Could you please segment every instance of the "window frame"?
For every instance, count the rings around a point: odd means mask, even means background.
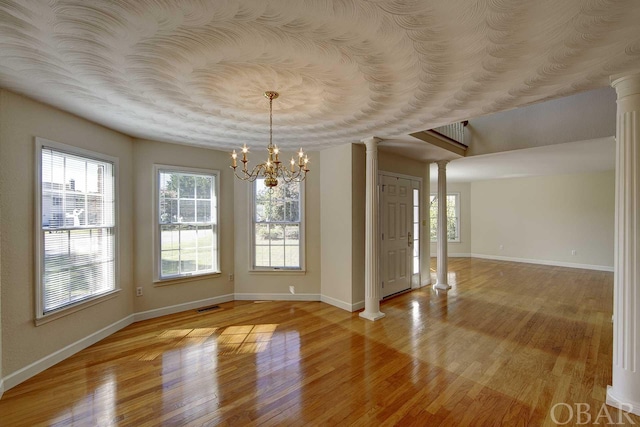
[[[119,232],[120,228],[119,207],[119,159],[100,152],[93,151],[35,136],[35,184],[34,205],[35,213],[34,218],[35,240],[34,261],[36,273],[35,288],[35,313],[34,322],[36,326],[41,325],[76,312],[114,297],[121,291],[120,282],[120,267]],[[114,197],[114,221],[113,230],[114,288],[106,292],[88,297],[55,309],[46,313],[44,311],[44,287],[43,287],[45,259],[44,254],[44,234],[42,230],[42,175],[42,152],[43,148],[49,148],[72,155],[98,161],[111,163],[113,167]]]
[[[456,203],[455,207],[456,215],[456,224],[457,234],[456,239],[448,239],[448,243],[461,243],[461,232],[460,225],[461,227],[460,212],[460,201],[461,199],[460,192],[447,192],[447,196],[456,196]],[[429,198],[429,221],[431,225],[431,218],[430,211],[431,205],[431,201]],[[429,196],[437,196],[437,192],[431,192]],[[437,237],[436,240],[430,239],[430,243],[437,243]],[[429,236],[431,233],[429,230]]]
[[[153,281],[155,285],[166,285],[201,279],[207,277],[221,275],[221,248],[220,244],[221,240],[220,211],[220,171],[213,169],[198,168],[161,164],[154,164],[153,171],[154,198],[153,213],[153,260],[154,277]],[[217,269],[213,271],[208,271],[200,273],[195,273],[181,274],[172,276],[162,277],[161,260],[162,253],[160,228],[162,224],[159,222],[160,200],[160,173],[164,171],[179,173],[192,174],[207,175],[215,177],[213,188],[215,193],[216,203],[215,209],[217,222],[215,223],[216,229],[215,243],[217,248],[215,261]]]
[[[251,182],[251,188],[249,192],[249,249],[249,272],[256,273],[271,273],[306,274],[306,228],[305,224],[306,220],[306,180],[300,181],[300,198],[299,202],[300,216],[299,227],[300,227],[299,250],[300,267],[264,267],[256,266],[256,241],[255,237],[256,217],[256,191],[257,181]]]

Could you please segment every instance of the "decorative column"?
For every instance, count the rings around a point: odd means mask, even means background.
[[[612,84],[617,93],[615,208],[614,283],[613,320],[613,356],[612,385],[608,387],[606,404],[640,415],[640,324],[638,320],[640,312],[640,211],[637,207],[640,202],[640,73],[612,79]]]
[[[377,144],[382,140],[374,137],[363,140],[366,146],[366,195],[365,208],[366,212],[365,219],[365,310],[358,315],[363,318],[374,321],[386,316],[380,310],[379,250],[379,242],[380,234],[379,230],[378,175]]]
[[[437,162],[438,168],[438,194],[437,192],[438,210],[437,239],[437,281],[433,288],[439,290],[449,290],[451,287],[447,282],[448,273],[447,252],[448,247],[447,228],[447,197],[446,174],[446,166],[448,161],[445,160]]]

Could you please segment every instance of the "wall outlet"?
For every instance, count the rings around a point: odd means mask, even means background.
[[[289,286],[289,290],[291,294],[295,294],[295,286],[291,285]]]
[[[143,295],[143,288],[141,287],[137,287],[136,290],[136,296],[140,297],[141,296]]]
[[[576,255],[577,253],[577,252],[575,249],[571,251],[571,255]]]
[[[500,246],[499,244],[499,250],[503,250],[504,248],[505,247],[501,244]]]
[[[229,280],[230,282],[234,281],[234,276],[233,274],[229,274]]]

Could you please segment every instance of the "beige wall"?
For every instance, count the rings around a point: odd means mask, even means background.
[[[562,264],[612,268],[614,249],[614,171],[598,173],[535,177],[475,182],[471,184],[472,253],[476,254],[526,260],[550,261]],[[571,250],[576,250],[576,255],[571,255]]]
[[[351,295],[352,309],[358,309],[364,306],[365,290],[365,227],[366,205],[366,148],[364,144],[351,144],[351,222],[352,226],[351,235],[351,252],[352,268],[351,285]]]
[[[214,150],[136,139],[133,146],[135,197],[134,207],[135,217],[135,236],[134,275],[135,287],[143,287],[143,296],[134,298],[134,309],[136,313],[227,295],[233,294],[233,283],[229,279],[229,274],[234,273],[234,207],[233,182],[235,178],[229,166],[229,153]],[[221,275],[199,277],[165,282],[160,286],[154,283],[154,259],[157,255],[154,242],[154,210],[157,205],[155,198],[156,179],[154,172],[154,164],[217,170],[220,171],[220,193],[219,197],[220,221]]]
[[[0,207],[2,214],[0,233],[2,240],[0,256],[2,264],[1,276],[2,330],[2,373],[4,377],[131,314],[133,310],[132,269],[133,246],[132,167],[132,140],[128,137],[40,103],[6,91],[2,91],[0,110],[0,139],[1,143],[0,162]],[[35,290],[34,259],[34,233],[35,147],[34,140],[36,136],[113,156],[119,158],[119,283],[122,290],[113,298],[37,327],[34,324],[34,294]]]
[[[349,310],[354,301],[352,282],[354,278],[353,253],[354,242],[352,236],[354,225],[352,201],[353,186],[352,173],[353,146],[349,144],[321,150],[320,155],[321,161],[320,176],[322,184],[322,191],[320,195],[321,246],[321,295],[330,303]]]
[[[4,390],[2,361],[3,357],[2,334],[2,255],[2,221],[2,203],[0,203],[0,398],[1,398]],[[0,164],[2,164],[1,160],[3,157],[3,131],[2,133],[3,125],[3,116],[2,112],[5,106],[4,97],[6,96],[4,90],[0,89]],[[1,181],[2,177],[0,174],[0,194],[2,191],[3,185]]]
[[[330,303],[341,302],[340,307],[353,310],[363,307],[365,292],[364,278],[365,262],[365,206],[366,184],[366,152],[364,144],[349,144],[322,150],[322,183],[321,206],[322,236],[321,240],[322,256],[322,295],[324,300]],[[429,169],[427,164],[380,150],[378,150],[378,170],[382,171],[419,177],[426,183],[429,179]],[[429,271],[429,245],[424,245],[423,250],[423,271]],[[429,273],[422,276],[422,285],[430,283]],[[425,236],[428,230],[428,220],[425,220],[423,231]],[[345,186],[344,182],[351,182],[351,186]]]
[[[317,152],[309,152],[310,170],[305,181],[305,240],[306,272],[250,272],[250,197],[252,184],[238,179],[234,179],[235,255],[235,290],[237,299],[267,299],[284,298],[319,299],[321,283],[320,238],[320,177],[322,165],[321,155]],[[290,295],[289,286],[295,286],[296,297]],[[255,156],[260,156],[261,152],[256,150]]]
[[[451,257],[466,257],[470,256],[472,244],[472,224],[471,214],[472,210],[471,193],[471,183],[447,183],[447,193],[460,193],[460,242],[450,242],[448,245],[448,255]],[[431,182],[431,193],[437,193],[437,173],[436,180]],[[436,242],[431,242],[431,256],[436,256]]]

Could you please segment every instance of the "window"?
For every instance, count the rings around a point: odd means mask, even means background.
[[[38,280],[36,310],[36,318],[40,319],[60,310],[110,293],[117,289],[115,180],[116,172],[116,160],[103,155],[37,138],[37,144],[38,198],[37,206],[39,231],[37,240]]]
[[[277,187],[270,189],[264,185],[264,179],[257,179],[253,185],[253,219],[252,223],[253,237],[252,269],[281,269],[300,270],[304,269],[303,245],[304,227],[303,196],[304,184],[295,182],[287,183],[280,181]]]
[[[158,278],[162,280],[220,272],[219,261],[218,203],[219,172],[215,171],[208,171],[192,169],[179,169],[167,166],[157,167],[158,187],[158,225],[159,247]]]
[[[447,196],[447,234],[449,242],[460,242],[459,225],[459,193],[449,193]],[[430,196],[430,238],[432,242],[437,241],[437,217],[438,205],[437,194],[433,193]]]

